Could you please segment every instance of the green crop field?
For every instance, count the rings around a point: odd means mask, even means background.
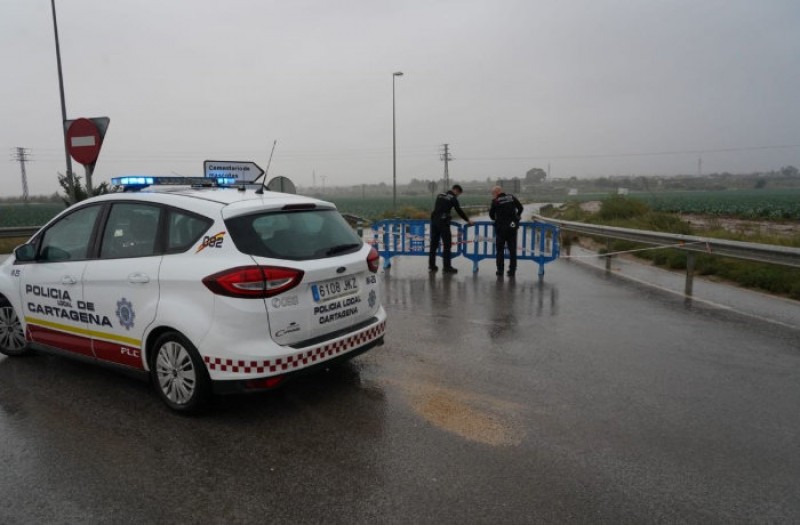
[[[366,198],[350,197],[323,197],[323,200],[335,203],[340,212],[363,217],[370,220],[378,219],[385,213],[392,210],[392,197],[370,197]],[[431,210],[433,206],[433,199],[429,196],[417,197],[397,196],[397,208],[411,207],[423,210]],[[481,204],[490,205],[490,196],[462,195],[459,199],[462,206]]]
[[[644,201],[655,211],[672,212],[735,217],[747,219],[774,220],[800,220],[800,189],[777,190],[763,189],[759,190],[636,193],[629,196]],[[28,204],[0,204],[0,227],[41,226],[65,207],[60,203],[32,203]],[[392,197],[323,197],[323,199],[335,203],[340,211],[373,220],[377,219],[392,209]],[[410,207],[426,210],[432,209],[433,199],[429,196],[408,197],[400,195],[397,200],[398,208]],[[463,206],[488,205],[490,201],[489,195],[474,195],[464,194],[459,200]]]
[[[629,196],[645,201],[655,211],[684,213],[765,220],[800,220],[800,189],[784,189],[778,190],[762,189],[760,190],[741,190],[655,193],[636,193]]]
[[[51,203],[45,204],[37,203],[25,204],[0,204],[0,227],[39,226],[44,224],[64,208],[62,204]],[[335,203],[340,211],[373,220],[380,218],[385,213],[392,209],[392,197],[370,197],[366,198],[354,197],[321,197],[325,200]],[[433,198],[427,196],[421,197],[408,197],[404,196],[397,199],[398,208],[411,207],[427,210],[432,209]],[[460,199],[461,205],[466,206],[480,204],[488,205],[490,201],[489,196],[464,195]]]
[[[9,227],[40,226],[44,224],[65,208],[63,204],[53,203],[32,203],[28,204],[4,204],[0,205],[0,227]]]

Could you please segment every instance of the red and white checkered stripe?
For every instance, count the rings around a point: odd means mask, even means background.
[[[262,374],[289,371],[304,367],[314,363],[323,361],[358,348],[376,339],[385,333],[385,320],[379,324],[335,342],[326,344],[294,354],[269,360],[238,360],[215,357],[206,355],[204,360],[210,370],[248,374],[253,373]]]

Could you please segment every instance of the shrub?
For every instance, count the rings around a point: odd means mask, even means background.
[[[395,218],[410,219],[430,219],[430,212],[411,206],[406,206],[399,208],[395,211],[389,210],[383,212],[380,216],[381,219],[391,219]]]
[[[624,220],[645,215],[649,210],[649,206],[640,200],[627,198],[625,196],[615,195],[603,201],[600,210],[596,215],[598,219],[603,221]]]

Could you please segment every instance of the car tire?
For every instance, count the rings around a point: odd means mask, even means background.
[[[13,306],[6,299],[0,299],[0,353],[9,356],[15,357],[24,355],[30,353],[30,346],[27,340],[19,318]]]
[[[204,408],[210,398],[211,388],[211,382],[207,369],[195,347],[183,336],[176,332],[167,332],[158,337],[153,346],[151,365],[151,375],[154,387],[163,401],[174,411],[186,413],[195,413]]]

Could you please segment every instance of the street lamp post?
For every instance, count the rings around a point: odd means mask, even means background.
[[[393,73],[392,88],[392,113],[393,135],[393,211],[397,211],[397,198],[396,169],[396,127],[395,104],[395,79],[400,76],[403,76],[403,73],[398,71]]]
[[[67,119],[66,112],[64,89],[60,50],[56,15],[55,0],[51,0],[51,4],[53,20],[55,40],[58,75],[60,96],[62,117],[62,122],[61,126],[64,139],[65,154],[66,160],[66,176],[69,186],[69,190],[74,193],[68,197],[76,198],[75,186],[73,177],[71,157],[68,151],[65,124]]]

